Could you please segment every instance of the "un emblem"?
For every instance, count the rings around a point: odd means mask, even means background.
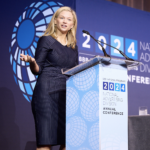
[[[24,62],[20,60],[20,54],[27,54],[33,57],[34,57],[37,44],[40,35],[41,36],[42,35],[51,19],[53,14],[57,11],[57,9],[64,5],[58,2],[48,1],[44,1],[42,2],[36,2],[25,8],[24,12],[22,14],[18,19],[15,24],[12,35],[11,40],[11,46],[9,47],[10,57],[10,62],[12,66],[13,71],[14,79],[16,83],[19,87],[22,93],[26,100],[31,101],[34,87],[35,87],[36,81],[37,76],[33,75],[30,70],[30,67],[28,62]]]

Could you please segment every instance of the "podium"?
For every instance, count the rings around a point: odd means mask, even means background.
[[[128,150],[128,101],[127,68],[132,67],[139,65],[139,62],[105,57],[100,56],[96,56],[88,61],[77,66],[62,73],[71,76],[67,81],[66,104],[66,150]]]

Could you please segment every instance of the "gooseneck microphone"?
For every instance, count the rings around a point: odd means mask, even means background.
[[[88,34],[86,35],[90,35],[90,33],[88,31],[82,30],[82,32]]]
[[[126,60],[135,61],[135,60],[130,58],[127,56],[120,50],[115,47],[112,46],[108,44],[95,39],[94,37],[90,35],[90,34],[88,31],[82,30],[82,32],[87,34],[88,35],[89,35],[101,46],[104,54],[104,56],[109,57],[110,57],[106,52],[104,48],[100,43],[102,43],[117,50],[118,50],[120,54],[126,58]]]
[[[110,57],[106,52],[104,48],[100,43],[101,42],[97,40],[91,35],[90,34],[88,31],[84,30],[82,30],[82,32],[88,35],[96,41],[102,48],[102,50],[104,54],[104,56],[109,57]]]

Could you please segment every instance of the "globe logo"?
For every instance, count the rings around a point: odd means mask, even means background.
[[[13,71],[14,79],[16,83],[19,87],[22,93],[26,100],[30,102],[32,99],[33,90],[35,86],[37,76],[35,76],[31,73],[29,63],[26,63],[20,60],[20,55],[21,53],[26,55],[27,54],[33,57],[34,57],[37,44],[39,37],[44,33],[42,32],[46,30],[46,27],[50,21],[55,11],[62,6],[62,4],[58,2],[57,3],[52,1],[44,1],[42,2],[35,2],[30,5],[30,6],[26,7],[23,13],[18,19],[15,24],[12,35],[11,42],[11,46],[9,47],[10,57],[10,62],[12,66]]]
[[[93,85],[95,81],[96,77],[96,71],[94,67],[92,67],[79,73],[75,75],[74,74],[73,80],[74,84],[79,90],[84,91],[85,91],[91,88]]]
[[[66,100],[67,98],[66,105],[66,113],[67,117],[71,116],[76,113],[77,110],[79,106],[79,96],[77,92],[74,88],[68,87],[67,86],[67,91],[66,94],[67,96]]]
[[[99,150],[99,123],[95,123],[91,128],[89,132],[89,143],[92,149],[95,150]]]
[[[115,135],[105,135],[107,136],[103,139],[102,140],[101,144],[102,146],[102,150],[115,150],[113,149],[118,150],[127,150],[128,149],[128,145],[126,139],[125,141],[122,137]]]
[[[94,91],[90,91],[84,95],[82,99],[80,107],[81,113],[85,120],[86,119],[88,121],[96,121],[99,117],[99,96],[98,92]]]
[[[85,140],[87,136],[87,125],[86,125],[84,120],[80,117],[75,116],[75,117],[70,118],[67,122],[66,127],[67,132],[66,137],[67,144],[68,144],[74,147],[80,146]]]

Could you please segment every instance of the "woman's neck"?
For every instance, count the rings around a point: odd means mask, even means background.
[[[66,45],[67,41],[66,34],[60,33],[62,32],[57,31],[56,33],[57,41],[59,41],[62,45]]]

